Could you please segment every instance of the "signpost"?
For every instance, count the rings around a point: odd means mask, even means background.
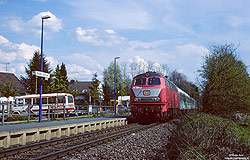
[[[46,79],[50,78],[50,74],[44,72],[38,71],[33,71],[32,74],[38,77],[42,77]]]
[[[44,72],[38,71],[33,71],[32,74],[38,77],[41,77],[40,82],[41,83],[40,86],[40,98],[39,113],[39,122],[43,121],[42,120],[42,77],[46,79],[44,80],[48,80],[49,77],[50,79],[50,74]]]

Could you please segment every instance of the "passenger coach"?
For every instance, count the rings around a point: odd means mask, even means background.
[[[73,114],[75,110],[74,101],[74,99],[72,95],[67,93],[53,93],[49,94],[42,94],[42,113],[44,114],[48,113],[49,108],[51,113],[53,113],[51,112],[58,114],[63,114],[64,108],[65,110],[65,112],[69,114]],[[15,114],[27,114],[28,111],[29,113],[29,110],[32,115],[39,115],[39,111],[40,95],[38,94],[34,94],[30,95],[20,96],[15,97],[15,104],[17,104],[13,107],[12,108],[12,113]]]

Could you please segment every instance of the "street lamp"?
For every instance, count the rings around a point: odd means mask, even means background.
[[[43,23],[44,19],[48,19],[51,17],[48,15],[44,15],[46,16],[41,17],[42,21],[41,37],[41,72],[43,72]],[[40,77],[40,98],[39,113],[39,122],[43,121],[42,120],[42,77]]]
[[[114,58],[115,72],[115,76],[114,74],[115,80],[115,117],[117,113],[117,109],[116,98],[116,60],[120,58],[119,56]]]

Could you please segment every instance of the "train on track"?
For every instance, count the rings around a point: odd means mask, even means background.
[[[130,91],[130,107],[132,118],[138,120],[142,120],[151,119],[155,120],[164,121],[170,118],[177,117],[180,113],[182,111],[193,109],[197,109],[197,104],[195,100],[186,93],[179,88],[173,83],[167,79],[167,77],[155,72],[145,72],[147,73],[140,74],[134,77],[132,83]]]

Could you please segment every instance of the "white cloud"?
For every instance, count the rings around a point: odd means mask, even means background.
[[[6,24],[12,31],[17,32],[22,32],[24,29],[26,24],[23,22],[21,18],[17,17],[14,18],[6,22]]]
[[[111,34],[115,34],[114,30],[108,29],[110,30],[104,30],[108,33]]]
[[[44,25],[46,22],[46,29],[51,31],[52,32],[59,32],[63,28],[62,24],[62,20],[57,18],[56,16],[49,11],[45,12],[41,12],[37,15],[35,15],[32,19],[27,22],[30,26],[37,26],[33,28],[33,31],[38,32],[40,32],[41,28],[41,21],[43,20],[40,18],[47,15],[51,17],[50,18],[45,20],[44,21]]]
[[[128,59],[129,64],[130,63],[133,63],[133,60],[132,59]]]
[[[58,64],[59,64],[57,60],[50,56],[46,56],[47,61],[49,62],[50,66],[53,70],[54,67],[55,69]]]
[[[9,43],[9,40],[4,37],[0,35],[0,45],[3,44]]]
[[[75,64],[66,64],[67,69],[68,73],[69,80],[70,79],[85,79],[87,76],[88,78],[91,77],[92,72],[89,70],[79,65]]]
[[[168,75],[167,74],[166,70],[162,67],[163,66],[158,63],[156,61],[153,65],[153,71],[158,72],[164,75]]]
[[[21,32],[21,33],[30,31],[40,34],[41,30],[41,25],[42,21],[41,17],[47,15],[49,15],[51,18],[44,20],[44,27],[46,27],[46,31],[44,32],[58,32],[63,29],[62,20],[58,18],[53,14],[49,11],[45,12],[41,12],[38,14],[34,16],[29,20],[26,22],[24,22],[21,18],[17,17],[12,17],[7,20],[5,26],[6,26],[13,31],[17,32]]]
[[[5,52],[1,51],[1,48],[0,50],[0,56],[1,58],[0,62],[3,63],[8,63],[16,59],[16,53],[12,52]]]
[[[86,43],[90,43],[99,46],[109,46],[118,45],[122,43],[122,42],[126,39],[120,36],[112,30],[99,30],[95,28],[91,29],[86,29],[86,30],[80,27],[77,27],[76,32],[77,39],[79,42]]]
[[[0,49],[0,51],[1,59],[4,61],[11,62],[16,60],[21,61],[26,61],[26,62],[30,59],[31,59],[34,52],[35,51],[40,50],[40,48],[38,46],[25,44],[25,43],[18,44],[10,42],[9,40],[2,36],[0,36],[0,47],[3,49]]]
[[[27,66],[27,64],[28,60],[32,58],[34,51],[41,49],[39,47],[34,45],[30,45],[23,43],[19,44],[10,42],[8,39],[0,35],[0,56],[1,58],[0,63],[5,64],[5,63],[9,63],[8,67],[8,71],[10,72],[14,72],[17,76],[22,75],[24,75],[25,71],[25,66]],[[0,68],[1,72],[5,70],[5,66],[1,66]]]
[[[95,57],[91,57],[87,55],[80,53],[73,53],[75,54],[71,54],[67,56],[62,56],[58,58],[62,61],[67,61],[67,63],[75,64],[79,65],[84,66],[89,69],[94,70],[99,70],[99,71],[104,69],[104,67],[97,61]]]
[[[203,46],[201,45],[195,45],[191,43],[188,44],[180,46],[177,46],[176,49],[179,54],[186,57],[196,56],[200,57],[204,56],[209,53],[209,50]]]
[[[165,44],[169,42],[168,40],[158,40],[156,41],[149,42],[135,41],[130,41],[129,44],[133,49],[151,49],[156,48]]]
[[[138,56],[135,56],[135,59],[137,60],[135,60],[138,65],[138,71],[141,72],[146,72],[148,69],[148,63],[142,58]]]
[[[34,53],[34,51],[39,51],[40,49],[40,47],[34,45],[30,45],[23,43],[19,44],[15,44],[17,45],[17,50],[18,56],[20,56],[24,58],[26,60],[27,60],[31,59]]]
[[[58,60],[65,63],[66,62],[67,69],[69,76],[70,79],[87,80],[91,80],[92,78],[92,74],[96,72],[98,73],[98,79],[101,76],[104,68],[101,63],[105,61],[103,61],[99,62],[96,57],[97,56],[92,57],[84,54],[82,53],[73,53],[75,54],[70,54],[66,56],[64,56],[58,57]]]

